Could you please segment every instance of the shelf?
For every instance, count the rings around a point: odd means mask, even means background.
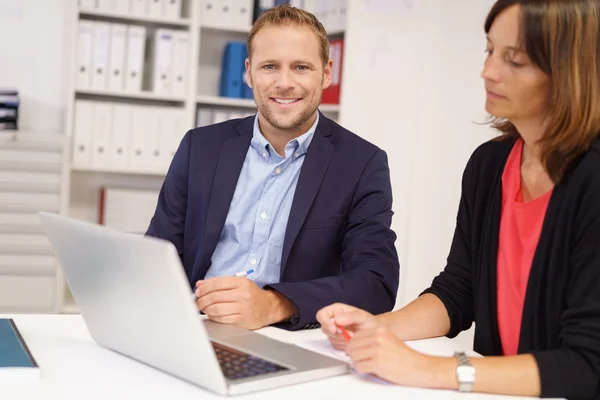
[[[202,29],[218,31],[230,32],[237,33],[249,34],[250,30],[251,30],[251,26],[227,26],[219,25],[203,24],[199,26]]]
[[[116,98],[128,99],[147,100],[169,102],[174,102],[181,103],[185,102],[185,98],[176,97],[148,92],[133,93],[102,90],[82,89],[77,89],[76,93],[80,95],[100,96]]]
[[[76,304],[72,303],[68,303],[64,305],[60,311],[61,314],[79,314],[79,310]]]
[[[199,95],[197,98],[197,103],[200,104],[216,106],[222,106],[235,107],[256,109],[256,105],[254,99],[243,99],[213,96]],[[335,104],[323,104],[318,107],[323,112],[339,112],[339,105]]]
[[[79,13],[80,17],[85,18],[101,19],[113,21],[123,21],[128,22],[152,24],[176,27],[190,27],[190,21],[186,19],[177,19],[161,18],[121,14],[92,10],[80,10]]]
[[[256,107],[255,101],[252,99],[244,99],[213,96],[199,95],[197,98],[197,104],[216,105],[246,108],[251,108],[255,109]]]
[[[105,173],[125,175],[141,175],[154,176],[165,177],[167,170],[146,170],[124,169],[120,168],[100,167],[85,166],[77,165],[73,165],[71,169],[78,172],[101,173]]]

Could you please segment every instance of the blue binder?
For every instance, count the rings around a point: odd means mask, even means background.
[[[247,57],[246,43],[234,41],[226,44],[223,54],[222,63],[220,82],[220,91],[219,95],[224,97],[239,98],[244,98],[244,88],[245,84],[243,78],[245,71],[245,60]]]
[[[17,327],[12,319],[0,319],[0,378],[1,380],[3,368],[16,368],[24,374],[32,373],[39,376],[39,368],[21,335]]]

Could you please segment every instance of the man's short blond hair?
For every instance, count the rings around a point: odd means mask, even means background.
[[[328,63],[329,57],[329,40],[326,30],[316,17],[311,13],[304,10],[293,7],[288,4],[282,4],[269,9],[262,13],[258,19],[254,23],[247,39],[247,46],[249,57],[251,60],[253,39],[260,30],[268,26],[305,26],[310,28],[317,36],[320,46],[320,55],[324,66]]]

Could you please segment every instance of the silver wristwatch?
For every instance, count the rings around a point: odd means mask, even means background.
[[[457,373],[457,377],[459,385],[459,392],[470,392],[475,381],[475,369],[472,365],[468,357],[465,352],[455,352],[454,356],[458,359]]]

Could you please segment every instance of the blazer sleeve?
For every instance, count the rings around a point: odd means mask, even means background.
[[[343,302],[377,314],[392,310],[395,304],[399,281],[399,262],[395,246],[396,234],[391,230],[392,210],[392,194],[389,170],[386,153],[382,150],[377,150],[367,164],[357,185],[342,242],[341,251],[342,274],[303,282],[285,282],[269,285],[266,289],[273,289],[283,294],[296,306],[298,313],[287,322],[278,326],[287,329],[294,330],[319,327],[315,318],[318,310],[335,302]]]
[[[446,308],[450,321],[450,331],[445,335],[451,338],[457,336],[461,331],[469,329],[474,319],[473,289],[472,282],[472,261],[470,255],[471,219],[473,204],[472,195],[475,191],[475,154],[468,162],[462,177],[462,191],[456,221],[456,225],[446,265],[442,272],[435,277],[430,287],[420,294],[431,293],[438,297]]]
[[[541,397],[592,398],[596,398],[600,387],[600,201],[600,184],[598,183],[587,192],[579,206],[579,212],[573,224],[574,238],[568,260],[570,271],[566,297],[566,309],[560,320],[559,343],[560,347],[555,349],[531,352],[537,362],[541,380]]]
[[[188,131],[182,140],[174,156],[158,196],[157,205],[156,209],[146,233],[147,236],[151,236],[167,240],[173,243],[179,255],[183,260],[183,245],[187,203],[188,173],[189,160],[191,140],[191,133]]]

